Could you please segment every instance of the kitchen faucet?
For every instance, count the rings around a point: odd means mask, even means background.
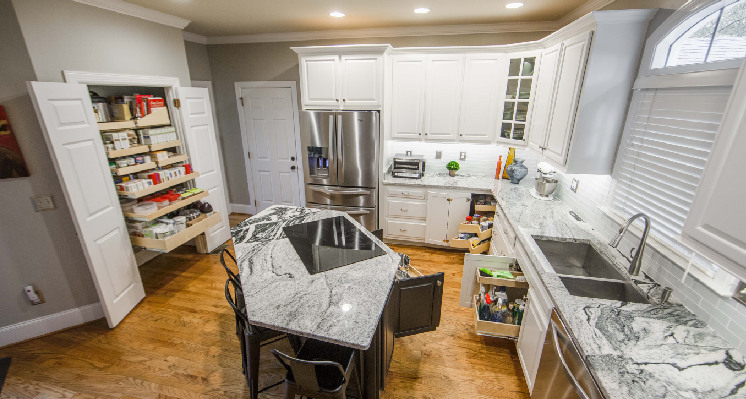
[[[643,253],[646,244],[646,240],[648,235],[651,221],[649,217],[643,213],[638,213],[628,219],[624,225],[620,228],[619,232],[609,243],[610,247],[617,248],[622,239],[624,234],[635,220],[640,217],[644,218],[645,222],[643,233],[642,232],[640,243],[634,255],[631,253],[636,250],[633,247],[630,251],[630,255],[632,259],[622,254],[626,259],[630,261],[629,273],[634,276],[638,276],[641,268]]]

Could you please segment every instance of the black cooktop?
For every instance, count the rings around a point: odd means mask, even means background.
[[[311,275],[336,268],[379,256],[387,253],[375,243],[351,222],[342,216],[283,227],[283,230]]]

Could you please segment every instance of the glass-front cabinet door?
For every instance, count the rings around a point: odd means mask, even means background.
[[[525,145],[527,136],[527,123],[530,119],[530,115],[535,73],[535,69],[537,65],[537,55],[522,56],[510,55],[508,59],[508,73],[501,118],[502,118],[497,142],[504,142],[519,145]]]

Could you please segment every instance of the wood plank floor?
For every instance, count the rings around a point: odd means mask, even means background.
[[[196,254],[194,247],[183,246],[175,251],[157,257],[140,268],[147,296],[117,328],[109,329],[103,319],[40,338],[0,349],[0,357],[12,356],[13,360],[0,398],[248,398],[248,391],[243,377],[233,314],[224,299],[225,273],[216,255]],[[422,398],[494,398],[515,399],[530,398],[513,341],[482,337],[475,335],[471,309],[458,307],[463,253],[410,246],[391,245],[394,250],[410,255],[413,265],[424,274],[443,271],[446,275],[441,326],[434,332],[397,339],[388,382],[381,396],[385,399]],[[262,368],[260,387],[282,380],[283,371],[270,354],[269,348],[276,348],[292,353],[286,339],[262,348]],[[282,398],[282,386],[259,395],[263,398]],[[231,224],[235,225],[248,215],[231,214]]]

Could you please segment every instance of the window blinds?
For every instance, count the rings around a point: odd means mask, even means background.
[[[693,252],[675,239],[680,235],[704,169],[731,91],[731,87],[700,87],[687,88],[643,89],[635,93],[630,111],[630,117],[622,144],[614,174],[616,179],[611,205],[613,209],[627,217],[643,211],[653,219],[651,231],[659,240],[688,258]],[[713,271],[717,270],[716,266],[707,266]]]

